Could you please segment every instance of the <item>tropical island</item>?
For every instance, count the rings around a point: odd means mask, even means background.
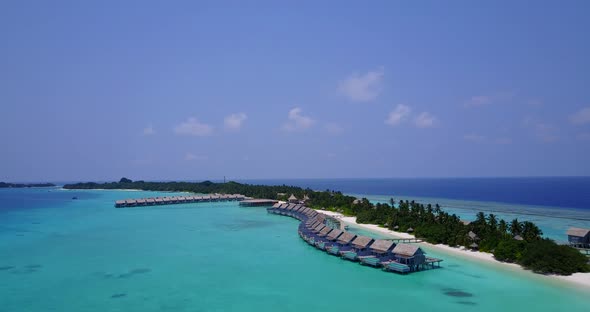
[[[40,183],[24,184],[12,183],[0,182],[0,188],[22,188],[41,187],[54,187],[57,185],[50,183]]]
[[[457,215],[447,213],[438,205],[424,204],[413,201],[396,201],[392,198],[388,203],[380,203],[374,204],[365,198],[361,199],[332,190],[316,191],[299,187],[283,185],[275,186],[242,184],[237,182],[217,183],[209,181],[199,182],[156,182],[134,181],[123,177],[119,182],[101,183],[90,182],[64,185],[64,189],[134,189],[148,191],[188,192],[208,194],[242,194],[249,197],[285,200],[292,194],[299,198],[306,198],[305,204],[310,208],[327,210],[355,217],[358,223],[373,224],[398,232],[411,233],[431,244],[443,244],[453,247],[460,247],[492,253],[497,261],[520,264],[523,268],[542,274],[570,275],[577,272],[590,272],[588,258],[572,247],[558,244],[550,239],[542,237],[542,232],[537,225],[529,221],[522,222],[517,219],[507,221],[498,218],[493,214],[477,213],[475,221],[467,222],[460,219]]]

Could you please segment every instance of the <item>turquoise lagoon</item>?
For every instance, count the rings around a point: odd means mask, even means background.
[[[114,209],[113,202],[117,199],[162,195],[164,193],[117,191],[66,191],[55,189],[0,190],[0,311],[277,311],[353,311],[409,309],[427,311],[521,311],[534,309],[538,311],[586,311],[590,309],[589,292],[561,283],[538,278],[528,272],[519,272],[496,265],[482,264],[451,255],[429,252],[434,256],[444,258],[443,268],[403,276],[366,267],[330,256],[309,246],[297,236],[297,220],[286,217],[267,214],[264,208],[241,208],[236,202],[194,204],[126,209]]]

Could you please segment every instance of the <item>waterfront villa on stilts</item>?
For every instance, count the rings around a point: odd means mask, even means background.
[[[311,246],[347,260],[382,269],[386,271],[401,273],[407,273],[440,267],[441,259],[427,257],[422,249],[415,244],[403,243],[395,239],[375,239],[365,236],[358,236],[351,232],[343,230],[340,220],[317,212],[301,204],[287,203],[277,203],[267,209],[268,213],[293,217],[301,221],[298,228],[299,236]],[[419,239],[405,240],[411,243],[417,243],[423,241]]]

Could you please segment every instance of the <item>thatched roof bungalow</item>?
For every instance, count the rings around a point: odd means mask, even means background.
[[[328,235],[329,232],[333,230],[333,229],[327,226],[323,228],[318,234],[318,236],[323,237],[327,235]]]
[[[392,250],[395,246],[394,242],[390,240],[388,240],[378,239],[373,242],[370,247],[370,250],[376,253],[383,254],[388,252]]]
[[[317,233],[318,233],[325,227],[327,227],[324,224],[320,224],[318,225],[314,228],[313,228],[312,232]]]
[[[350,232],[345,231],[338,237],[337,242],[344,245],[351,243],[356,237],[356,235]]]
[[[570,244],[575,245],[581,245],[581,247],[588,247],[590,244],[590,229],[579,228],[575,227],[571,227],[567,230],[566,234],[568,235],[568,240]]]
[[[368,247],[374,240],[372,238],[365,236],[357,236],[352,242],[352,246],[358,249],[364,249]]]
[[[344,232],[338,229],[334,229],[327,235],[327,239],[331,240],[332,241],[336,240],[336,239]]]
[[[298,201],[298,199],[293,195],[295,194],[291,194],[291,195],[288,199],[289,202],[292,203],[297,203]]]

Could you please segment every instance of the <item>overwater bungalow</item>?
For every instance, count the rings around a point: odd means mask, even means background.
[[[159,197],[157,198],[155,198],[155,204],[159,205],[163,203],[163,199]]]
[[[147,206],[148,205],[155,205],[156,203],[154,198],[150,198],[146,199]]]
[[[125,200],[117,200],[115,203],[115,207],[120,208],[120,207],[124,207],[126,203]]]
[[[362,264],[369,265],[376,267],[381,265],[383,262],[390,261],[395,257],[391,252],[395,245],[393,241],[389,240],[378,239],[371,244],[369,248],[371,255],[367,256],[359,257]]]
[[[590,229],[578,228],[574,227],[570,227],[567,231],[569,245],[580,248],[590,248]]]
[[[357,236],[354,234],[350,232],[344,231],[337,239],[335,244],[327,251],[330,253],[336,255],[340,255],[340,252],[345,251],[351,250],[352,248],[350,244]]]
[[[395,271],[405,273],[418,270],[421,266],[425,264],[426,258],[424,253],[422,249],[416,245],[410,244],[405,244],[401,243],[396,245],[392,251],[396,260],[383,266],[387,270]]]
[[[359,257],[364,256],[369,256],[370,252],[368,249],[369,245],[374,241],[371,237],[363,236],[358,236],[351,242],[352,249],[347,251],[340,251],[343,258],[348,260],[355,261],[359,260]]]
[[[137,203],[135,199],[129,199],[125,200],[125,203],[126,207],[132,207],[137,205]]]

